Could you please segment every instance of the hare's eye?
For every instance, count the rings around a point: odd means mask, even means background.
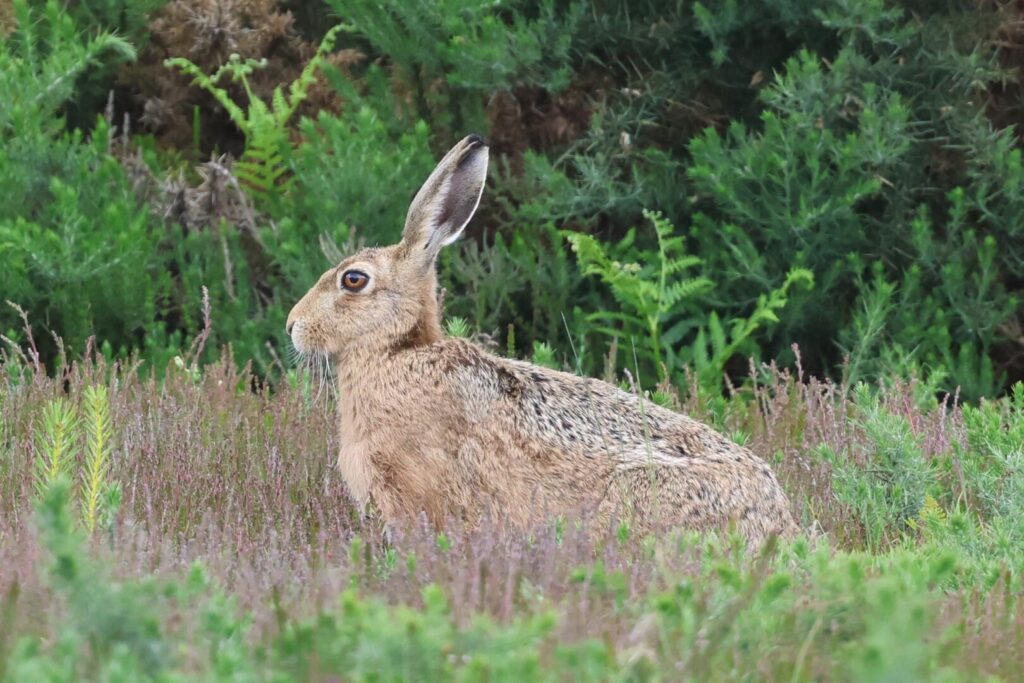
[[[346,290],[352,292],[358,292],[365,288],[369,281],[369,276],[364,272],[356,270],[349,270],[344,272],[341,278],[341,286]]]

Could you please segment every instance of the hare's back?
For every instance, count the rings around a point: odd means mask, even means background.
[[[559,480],[572,479],[581,485],[568,489],[555,481],[549,482],[553,498],[574,499],[580,488],[603,492],[604,506],[624,505],[653,516],[648,520],[704,528],[735,520],[752,539],[770,531],[795,529],[786,497],[767,463],[704,424],[600,381],[492,356],[473,346],[459,341],[459,362],[445,365],[452,373],[454,398],[466,419],[464,436],[452,435],[456,441],[478,429],[501,437],[487,442],[506,459],[503,468],[527,467],[533,460],[538,468]]]
[[[688,417],[663,408],[643,398],[598,380],[542,368],[523,362],[505,361],[510,372],[517,377],[519,387],[516,410],[520,429],[547,445],[573,450],[584,449],[594,455],[606,454],[620,461],[641,460],[679,464],[688,459],[703,458],[716,454],[724,458],[738,460],[753,456],[709,427]]]
[[[602,381],[553,370],[525,362],[498,358],[463,340],[448,339],[435,350],[440,353],[433,367],[443,369],[454,402],[469,424],[487,425],[520,435],[524,441],[540,448],[568,453],[585,453],[591,457],[611,457],[614,461],[631,463],[637,460],[676,465],[692,459],[743,461],[761,461],[708,426]]]

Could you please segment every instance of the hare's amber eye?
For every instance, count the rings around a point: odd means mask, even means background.
[[[341,278],[341,284],[343,288],[351,292],[358,292],[365,288],[369,281],[369,276],[361,271],[355,270],[349,270],[344,272]]]

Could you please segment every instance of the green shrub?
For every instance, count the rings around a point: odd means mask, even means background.
[[[7,680],[74,681],[86,677],[97,680],[148,680],[165,666],[170,653],[161,637],[158,607],[161,602],[155,583],[150,581],[116,583],[111,581],[87,553],[85,539],[71,520],[68,481],[61,479],[48,488],[36,504],[40,531],[50,555],[49,577],[65,599],[67,619],[53,648],[43,649],[37,639],[24,638],[19,641],[5,667]]]
[[[925,506],[928,496],[937,494],[937,475],[934,463],[925,457],[919,434],[915,433],[907,419],[889,412],[882,404],[880,397],[863,384],[855,388],[855,399],[859,413],[858,423],[867,441],[861,453],[828,454],[833,466],[832,487],[839,502],[853,509],[858,520],[862,525],[867,548],[876,551],[901,539],[907,531],[907,522],[917,517]]]
[[[928,16],[920,22],[907,19],[900,10],[866,2],[820,13],[824,27],[835,30],[842,47],[828,60],[806,51],[791,59],[761,97],[766,106],[758,131],[734,122],[726,138],[711,129],[689,143],[694,162],[688,174],[706,203],[695,216],[695,248],[717,272],[728,273],[727,299],[734,300],[744,291],[776,281],[794,264],[813,270],[819,285],[803,304],[787,309],[777,330],[779,339],[797,340],[815,365],[836,354],[829,347],[836,339],[851,356],[850,378],[875,377],[890,369],[905,372],[911,363],[936,379],[937,387],[974,398],[997,391],[1004,382],[990,362],[1000,327],[1020,306],[1004,283],[1019,273],[1016,192],[1006,185],[1020,159],[987,127],[983,112],[971,103],[976,83],[997,77],[997,72],[980,52],[946,51],[938,62],[930,54],[931,43],[949,31],[957,14]],[[992,154],[1002,160],[999,177],[979,168],[970,158],[990,159]],[[999,201],[1002,217],[998,222],[988,205],[998,193],[993,187],[1005,187],[1011,201]],[[936,178],[934,165],[945,163],[951,168]],[[957,145],[969,146],[963,157]]]
[[[384,2],[327,0],[349,30],[365,39],[376,53],[386,55],[403,89],[408,91],[406,121],[427,120],[440,139],[450,140],[482,127],[484,120],[484,103],[487,93],[517,85],[535,86],[554,91],[566,87],[572,74],[566,63],[575,29],[584,11],[583,3],[570,3],[564,10],[550,0],[535,3],[519,0],[499,4],[478,0],[456,0],[403,2],[399,0]]]
[[[74,349],[84,348],[86,338],[93,335],[121,350],[139,346],[146,328],[157,318],[158,300],[168,280],[155,268],[160,235],[154,230],[147,208],[141,207],[118,161],[108,153],[109,128],[101,121],[88,142],[80,132],[64,133],[59,111],[73,93],[76,76],[108,57],[131,58],[132,48],[113,35],[81,36],[57,3],[49,1],[39,17],[22,2],[14,3],[19,28],[0,45],[0,97],[6,102],[0,113],[0,194],[13,199],[0,208],[0,289],[5,297],[26,309],[42,334],[38,340],[46,359],[52,358],[54,347],[49,333],[59,334]],[[0,328],[14,335],[21,326],[13,309],[0,310]]]
[[[39,12],[33,12],[26,0],[12,0],[14,31],[4,37],[0,49],[0,90],[3,94],[5,105],[0,111],[0,129],[5,149],[11,141],[38,142],[41,137],[51,136],[62,130],[62,122],[57,114],[75,92],[76,79],[91,67],[102,67],[117,59],[132,59],[136,53],[130,44],[108,32],[92,36],[82,36],[79,28],[56,0],[47,0]]]
[[[339,118],[323,114],[315,121],[306,119],[300,126],[304,141],[290,152],[287,161],[294,183],[290,193],[268,208],[276,224],[263,231],[263,238],[295,293],[303,293],[332,262],[338,250],[329,246],[345,244],[353,235],[372,245],[393,243],[400,237],[409,200],[436,164],[427,143],[429,128],[421,122],[397,134],[393,132],[388,109],[354,101]],[[324,245],[328,246],[328,258],[324,259]]]
[[[742,354],[789,363],[798,343],[804,370],[857,383],[896,375],[922,378],[921,394],[958,391],[967,400],[998,394],[1024,372],[1019,352],[1024,211],[1020,148],[1012,131],[993,128],[1010,99],[993,45],[1015,31],[1012,15],[959,0],[947,3],[787,0],[783,2],[573,2],[448,0],[440,3],[327,2],[302,8],[304,31],[323,37],[329,6],[343,23],[337,38],[346,51],[327,54],[298,37],[283,4],[246,5],[245,20],[264,25],[258,41],[244,24],[179,2],[153,23],[162,43],[206,71],[242,77],[238,83],[205,81],[214,98],[157,69],[152,44],[138,70],[122,69],[115,110],[158,107],[167,131],[109,146],[110,124],[101,124],[88,142],[79,129],[95,122],[96,108],[76,85],[85,75],[106,82],[132,50],[103,27],[143,42],[148,3],[123,11],[103,2],[62,14],[52,1],[37,13],[16,2],[19,28],[4,41],[0,91],[12,105],[0,112],[5,144],[0,156],[0,192],[25,199],[0,210],[0,248],[11,266],[0,273],[0,285],[45,331],[56,331],[78,350],[92,333],[112,355],[138,348],[159,366],[204,328],[201,291],[206,286],[214,323],[207,358],[226,342],[263,372],[275,366],[281,323],[290,305],[345,248],[397,239],[407,202],[441,151],[470,130],[490,133],[494,165],[481,211],[460,247],[441,257],[447,309],[515,354],[530,355],[534,342],[550,343],[554,357],[588,374],[632,365],[604,332],[609,316],[640,316],[622,336],[642,338],[639,360],[650,378],[696,363],[703,384],[717,388],[723,371],[743,373]],[[576,260],[558,233],[637,250],[627,261],[650,267],[665,237],[642,217],[646,208],[660,212],[695,260],[686,277],[716,286],[656,314],[616,298],[615,289],[583,274],[595,264]],[[240,165],[219,162],[252,197],[251,217],[178,226],[170,194],[211,170],[184,168],[181,160],[194,158],[196,134],[218,137],[202,149],[244,149]],[[229,61],[232,40],[250,57],[273,53],[259,71],[251,60]],[[785,289],[790,272],[813,274],[815,287]],[[173,28],[190,15],[204,30],[181,36]],[[0,315],[0,329],[13,332],[21,325],[11,311]],[[149,179],[126,154],[142,148]],[[703,327],[702,351],[680,349]],[[44,360],[57,355],[48,335],[42,335]],[[64,293],[73,290],[90,304],[76,307]],[[784,308],[767,295],[786,289]]]

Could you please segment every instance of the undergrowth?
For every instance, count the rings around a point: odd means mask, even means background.
[[[1012,397],[969,406],[938,402],[906,382],[844,390],[760,365],[757,383],[722,404],[695,390],[684,405],[669,394],[668,403],[739,438],[772,461],[808,536],[750,555],[739,538],[684,533],[639,538],[614,525],[596,537],[571,520],[552,520],[524,532],[466,531],[453,519],[441,535],[416,522],[395,528],[390,546],[382,543],[378,519],[360,519],[331,463],[337,446],[330,395],[313,392],[302,374],[273,392],[250,392],[251,378],[229,359],[204,367],[171,364],[159,380],[99,358],[71,363],[56,380],[13,358],[0,365],[0,539],[0,679],[13,681],[128,680],[750,680],[1014,680],[1022,664],[1024,617],[1019,601],[1022,539],[1019,532],[1024,386],[1015,387]],[[96,479],[122,497],[101,516],[104,535],[90,535],[90,492]],[[551,364],[550,349],[538,348],[533,359]],[[469,333],[464,321],[453,320],[452,332]]]

